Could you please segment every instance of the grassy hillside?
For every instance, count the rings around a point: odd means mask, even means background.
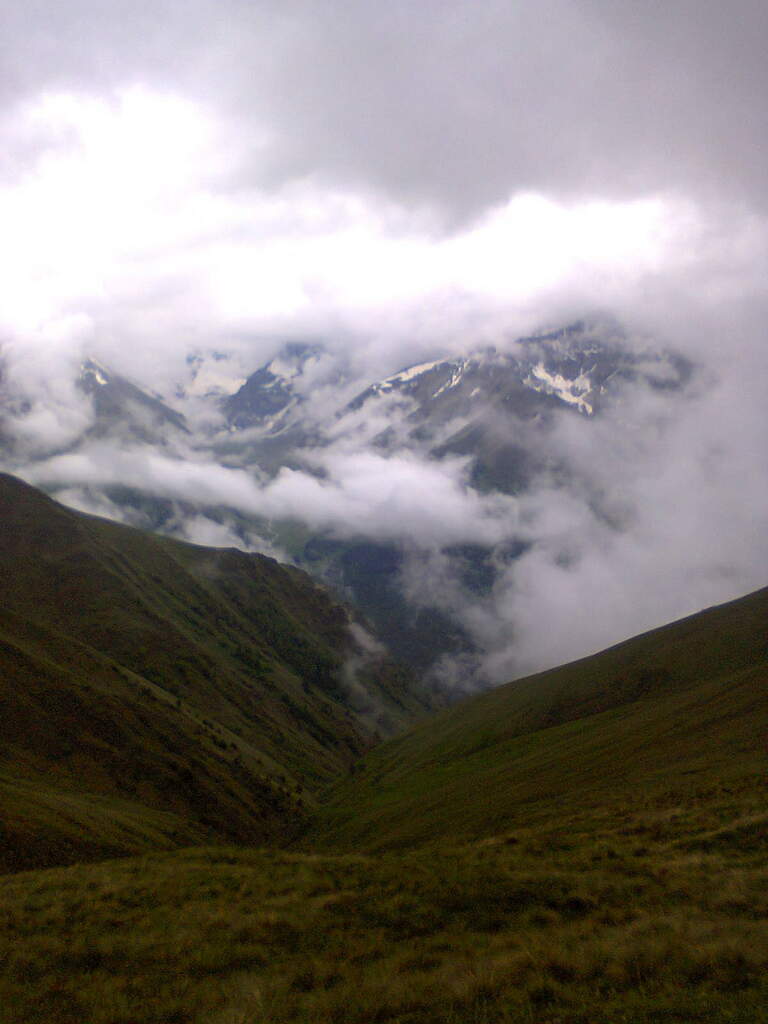
[[[379,849],[452,839],[485,837],[534,820],[555,819],[567,810],[642,794],[695,791],[766,772],[768,759],[768,590],[764,590],[635,638],[592,657],[508,685],[437,714],[425,723],[371,752],[353,774],[334,789],[308,841],[355,849]]]
[[[8,596],[0,613],[0,845],[6,868],[101,858],[100,862],[0,875],[0,1024],[385,1024],[767,1024],[768,1008],[768,589],[651,632],[587,659],[515,683],[442,712],[359,757],[371,737],[361,718],[398,707],[397,680],[386,682],[379,705],[357,715],[345,707],[338,688],[345,625],[337,609],[301,574],[283,572],[270,561],[162,541],[67,512],[30,489],[5,498],[15,540],[0,539],[0,564]],[[299,832],[304,810],[312,805],[312,824],[289,848],[253,848]],[[353,771],[316,802],[321,786],[354,761]],[[225,835],[238,846],[204,846]],[[359,701],[373,701],[370,678]],[[151,851],[113,861],[106,855]]]
[[[259,556],[182,544],[68,510],[18,480],[2,475],[0,487],[0,867],[11,869],[203,841],[269,842],[292,832],[316,789],[358,757],[380,733],[390,732],[423,710],[402,673],[383,658],[365,659],[349,629],[348,613],[303,574]]]
[[[635,799],[625,793],[612,807],[571,813],[470,844],[442,843],[398,853],[329,855],[235,849],[201,849],[0,877],[0,1022],[7,1024],[246,1024],[396,1024],[660,1024],[760,1024],[768,1019],[768,862],[765,788],[725,785],[698,797]]]

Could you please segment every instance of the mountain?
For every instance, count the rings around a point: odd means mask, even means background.
[[[330,443],[348,428],[363,429],[382,409],[391,422],[387,430],[370,438],[377,444],[390,448],[409,445],[429,450],[430,444],[449,441],[452,426],[489,418],[489,414],[511,415],[522,421],[540,418],[565,406],[586,416],[596,415],[612,393],[628,383],[640,381],[655,389],[680,389],[692,373],[692,365],[682,356],[645,345],[638,350],[629,347],[626,337],[616,324],[579,321],[562,328],[518,339],[508,350],[501,351],[491,346],[463,355],[408,366],[381,381],[370,384],[344,405],[340,403],[321,421],[314,420],[308,401],[313,370],[329,355],[320,344],[288,343],[276,357],[253,373],[236,393],[223,399],[222,404],[230,430],[256,429],[269,436],[302,426],[306,435],[316,435],[316,443]],[[364,409],[367,418],[353,416]],[[339,373],[336,384],[347,378]]]
[[[500,352],[492,347],[457,358],[439,360],[408,367],[365,390],[350,405],[351,409],[361,408],[367,403],[386,396],[401,396],[413,399],[416,406],[415,421],[435,416],[440,420],[449,420],[469,409],[497,403],[513,408],[521,415],[530,415],[531,410],[547,408],[550,403],[538,401],[531,395],[548,396],[573,407],[584,415],[592,415],[611,378],[633,376],[638,360],[610,338],[601,337],[581,322],[556,331],[519,339],[512,352]],[[670,360],[656,353],[653,358],[658,364],[661,379],[667,375]]]
[[[525,490],[538,470],[557,461],[559,452],[546,442],[555,414],[567,410],[589,417],[598,415],[605,404],[620,394],[622,387],[640,382],[653,389],[682,390],[694,368],[680,355],[648,348],[635,351],[627,347],[627,340],[617,327],[603,323],[578,322],[560,329],[518,339],[508,352],[491,347],[463,356],[408,367],[362,392],[349,404],[347,415],[360,411],[375,421],[377,407],[390,409],[390,424],[373,438],[374,443],[389,450],[412,448],[439,459],[452,454],[471,458],[471,483],[479,490],[516,494]]]
[[[404,672],[392,663],[349,613],[303,573],[262,556],[190,545],[71,511],[13,477],[0,475],[0,580],[0,708],[0,864],[7,869],[207,841],[269,842],[295,828],[317,787],[358,757],[380,735],[392,732],[425,710],[425,702]]]
[[[77,411],[83,426],[78,436],[67,430],[65,439],[60,439],[55,432],[36,441],[34,456],[30,456],[24,444],[18,445],[18,428],[13,421],[46,412],[45,403],[51,396],[47,393],[44,398],[11,386],[4,378],[3,367],[0,361],[0,451],[10,458],[8,468],[21,467],[28,459],[41,460],[53,455],[74,452],[94,442],[109,441],[130,445],[144,445],[162,448],[176,440],[190,437],[190,432],[183,415],[157,396],[91,358],[85,358],[80,364],[72,393],[83,398]]]
[[[768,1001],[768,924],[766,774],[768,589],[649,633],[594,656],[467,701],[371,751],[316,809],[313,827],[288,849],[205,846],[0,877],[0,1019],[5,1024],[35,1024],[45,1018],[63,1024],[201,1024],[208,1021],[268,1021],[274,1024],[477,1021],[606,1024],[763,1022]],[[64,818],[73,804],[59,790],[55,809]],[[28,791],[18,788],[19,814],[30,807]],[[125,819],[103,819],[113,829]]]
[[[672,791],[679,802],[718,787],[764,787],[768,728],[768,588],[642,635],[586,659],[513,682],[437,714],[423,724],[371,752],[348,780],[338,785],[321,814],[311,841],[354,850],[398,848],[444,839],[478,839],[602,806],[642,797],[643,804]]]
[[[190,434],[184,417],[161,400],[122,376],[115,373],[93,359],[88,358],[82,363],[78,383],[83,392],[91,398],[94,415],[94,422],[89,432],[93,436],[115,435],[124,440],[149,444],[164,444],[167,434]]]
[[[318,344],[291,342],[282,347],[278,355],[251,374],[235,393],[222,399],[222,407],[230,428],[241,429],[257,427],[270,434],[278,433],[284,429],[297,409],[304,404],[304,396],[296,387],[297,380],[310,373],[324,355],[324,349]]]
[[[633,387],[682,396],[695,368],[681,356],[630,338],[613,322],[584,321],[510,342],[502,348],[467,348],[467,353],[416,364],[376,382],[353,382],[347,367],[318,342],[288,343],[237,387],[236,364],[220,352],[188,359],[194,393],[180,388],[177,396],[189,419],[151,393],[90,359],[82,365],[78,391],[85,400],[92,426],[66,449],[86,456],[81,461],[61,459],[49,469],[45,452],[34,460],[23,450],[4,467],[30,479],[82,506],[140,526],[194,539],[220,536],[243,547],[278,552],[357,607],[392,653],[439,688],[450,671],[452,692],[483,687],[489,640],[475,624],[487,618],[484,607],[537,537],[519,535],[511,513],[505,535],[494,544],[468,538],[449,544],[413,539],[405,521],[382,534],[366,521],[364,499],[359,517],[318,527],[297,497],[295,506],[277,515],[259,511],[257,489],[293,471],[296,494],[304,493],[307,478],[327,482],[334,493],[334,461],[350,453],[374,453],[380,460],[415,460],[438,467],[468,495],[522,498],[540,488],[563,491],[589,506],[588,514],[614,521],[615,515],[589,465],[576,465],[563,443],[562,421],[570,417],[587,431]],[[206,466],[215,480],[220,467],[245,473],[254,482],[246,508],[200,484]],[[117,445],[131,472],[125,482],[108,481],[109,445]],[[432,563],[441,565],[442,581],[431,587],[412,587]],[[429,514],[429,495],[422,505]]]

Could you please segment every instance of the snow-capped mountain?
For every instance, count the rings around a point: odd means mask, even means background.
[[[300,379],[311,372],[323,355],[323,346],[303,343],[289,343],[282,348],[277,356],[251,374],[237,391],[223,400],[222,407],[230,428],[237,430],[257,427],[265,433],[276,434],[297,420],[296,413],[305,400],[304,396],[296,386]]]
[[[189,434],[184,417],[156,396],[109,369],[94,359],[89,357],[81,364],[78,386],[91,398],[95,417],[91,432],[99,436],[120,434],[127,440],[149,444],[163,444],[169,432]]]
[[[460,407],[465,412],[472,407],[502,404],[512,411],[523,414],[528,409],[542,410],[564,404],[587,416],[594,415],[611,386],[641,377],[653,387],[674,387],[683,383],[690,371],[687,361],[668,353],[650,350],[639,355],[622,346],[620,338],[605,337],[605,327],[578,323],[559,330],[520,339],[510,351],[499,351],[492,347],[457,358],[441,359],[408,367],[363,391],[349,406],[355,410],[376,399],[403,396],[415,401],[422,419],[428,410],[448,417]],[[531,403],[530,392],[542,397],[543,401]]]
[[[356,433],[358,441],[390,451],[406,449],[436,458],[452,455],[468,456],[473,463],[472,482],[478,489],[519,493],[543,458],[551,463],[558,455],[544,440],[557,414],[571,414],[589,418],[599,415],[606,403],[620,399],[622,388],[639,383],[654,389],[679,389],[685,385],[693,369],[683,357],[651,349],[629,349],[618,330],[608,330],[604,324],[592,325],[578,323],[562,329],[524,338],[504,352],[490,347],[464,355],[412,365],[364,389],[338,415],[329,431],[334,438]]]
[[[310,436],[315,444],[328,442],[349,431],[357,431],[365,442],[392,449],[404,445],[427,450],[450,443],[450,438],[472,422],[487,422],[491,415],[527,420],[545,418],[563,408],[590,418],[624,385],[639,380],[653,388],[677,388],[683,386],[692,371],[689,363],[678,355],[652,350],[629,349],[619,329],[580,322],[561,329],[521,339],[505,351],[489,347],[456,357],[442,358],[411,365],[362,389],[352,401],[338,404],[329,415],[326,403],[321,422],[308,404],[306,379],[326,354],[321,346],[293,343],[286,345],[277,356],[253,373],[237,391],[221,403],[231,432],[248,429],[250,436],[273,437],[294,431],[303,443]]]
[[[483,648],[465,608],[481,608],[536,538],[517,534],[513,512],[489,542],[469,531],[456,541],[434,542],[429,525],[419,541],[409,534],[407,516],[383,529],[367,519],[387,499],[387,487],[359,475],[357,467],[375,463],[384,477],[405,467],[411,474],[403,486],[437,523],[442,513],[422,479],[444,479],[454,500],[482,503],[486,496],[506,511],[541,488],[568,492],[607,520],[614,514],[591,479],[589,461],[576,464],[562,444],[564,423],[588,432],[613,405],[619,410],[633,388],[682,392],[694,369],[682,356],[628,340],[613,324],[583,322],[517,340],[498,348],[468,346],[466,353],[417,362],[375,382],[350,380],[349,368],[321,344],[290,343],[243,380],[241,357],[218,353],[188,357],[189,377],[177,394],[188,420],[165,400],[90,358],[82,363],[74,390],[83,427],[76,438],[46,450],[20,446],[22,458],[56,461],[31,477],[86,509],[201,542],[231,544],[277,553],[328,583],[360,609],[396,655],[424,674],[445,654],[471,679],[472,659]],[[117,482],[109,467],[112,443],[126,457],[127,477]],[[24,466],[10,454],[5,467],[24,476]],[[81,460],[56,460],[57,454],[82,452]],[[437,584],[423,587],[423,578],[434,572]],[[305,504],[320,499],[323,516]]]

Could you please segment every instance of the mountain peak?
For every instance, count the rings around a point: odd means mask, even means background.
[[[189,433],[184,416],[169,406],[160,398],[113,371],[91,356],[85,358],[81,364],[78,383],[81,389],[92,398],[96,419],[91,432],[100,435],[116,433],[146,443],[162,442],[167,431]]]
[[[231,429],[237,430],[252,427],[259,427],[271,433],[276,433],[287,424],[290,412],[304,403],[304,397],[295,385],[317,364],[324,354],[324,348],[320,344],[301,342],[287,342],[274,357],[251,374],[238,390],[223,400],[223,408]]]
[[[86,357],[81,364],[80,371],[80,384],[86,391],[91,392],[97,388],[107,386],[112,382],[113,378],[112,372],[96,360],[91,357]]]

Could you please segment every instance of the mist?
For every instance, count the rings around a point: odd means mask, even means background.
[[[10,60],[2,76],[0,238],[3,466],[88,511],[142,521],[110,499],[110,489],[132,487],[168,503],[167,529],[196,543],[235,545],[289,558],[271,526],[287,520],[329,537],[363,536],[397,545],[404,554],[400,587],[414,605],[442,607],[471,635],[479,654],[441,665],[446,680],[495,683],[578,656],[768,583],[766,427],[768,232],[765,174],[768,15],[763,4],[743,2],[735,13],[708,2],[664,6],[555,0],[534,4],[357,4],[342,17],[331,3],[111,4],[109,10],[82,0],[62,9],[42,1],[4,12]],[[401,431],[406,411],[395,403],[336,420],[337,410],[372,383],[409,365],[492,347],[513,352],[517,337],[584,318],[606,316],[621,325],[627,349],[678,351],[696,368],[682,394],[625,385],[593,419],[563,409],[540,444],[569,469],[567,486],[543,470],[519,496],[475,489],[466,458],[435,459],[416,447],[387,451],[372,442],[386,430]],[[218,392],[230,392],[292,339],[322,344],[325,354],[302,384],[314,420],[325,423],[331,443],[306,447],[276,471],[245,465],[249,432],[229,438],[219,407],[194,392],[194,357],[215,365]],[[94,403],[76,383],[86,357],[97,359],[186,414],[190,435],[166,427],[153,444],[95,431]],[[469,592],[448,549],[475,544],[493,551],[495,578],[486,593]]]

